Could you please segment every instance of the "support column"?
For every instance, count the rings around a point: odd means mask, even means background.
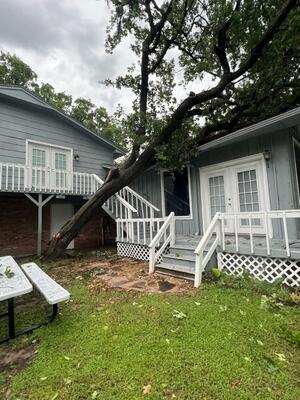
[[[38,223],[37,242],[37,255],[40,256],[42,251],[42,228],[43,224],[42,217],[42,210],[43,206],[42,201],[42,194],[39,194],[38,197]]]
[[[42,252],[42,229],[43,225],[42,216],[42,212],[43,206],[51,200],[54,196],[55,195],[49,195],[43,202],[43,196],[42,194],[38,194],[38,200],[34,199],[30,194],[25,193],[25,196],[29,198],[38,208],[38,216],[37,237],[37,255],[40,256]]]

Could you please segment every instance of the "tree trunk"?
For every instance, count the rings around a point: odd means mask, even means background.
[[[101,187],[73,216],[50,241],[48,246],[44,255],[46,259],[54,259],[62,256],[70,242],[76,237],[78,233],[90,219],[96,209],[99,209],[107,200],[121,189],[126,186],[154,163],[154,156],[155,152],[153,148],[148,148],[133,165],[126,169],[120,169],[119,176],[114,178],[111,180],[104,183]]]

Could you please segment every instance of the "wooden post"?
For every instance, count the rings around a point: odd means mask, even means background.
[[[30,199],[38,208],[38,214],[37,243],[37,255],[40,256],[42,251],[42,210],[43,206],[51,200],[54,196],[55,195],[49,195],[43,202],[42,194],[38,194],[38,201],[33,198],[30,194],[26,193],[24,193],[26,197]]]
[[[39,194],[38,197],[38,224],[37,243],[37,255],[40,256],[42,251],[42,211],[43,204],[42,203],[42,194]]]

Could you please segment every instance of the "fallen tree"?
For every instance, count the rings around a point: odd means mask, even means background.
[[[149,167],[160,162],[176,167],[183,164],[196,150],[200,142],[216,133],[225,134],[256,119],[298,104],[299,100],[299,49],[296,29],[299,18],[299,0],[254,2],[250,1],[171,0],[162,2],[151,0],[111,0],[112,11],[111,23],[108,30],[107,48],[110,52],[128,35],[131,39],[131,48],[138,58],[137,66],[129,68],[128,74],[106,83],[120,87],[132,88],[137,98],[133,105],[134,114],[127,120],[130,122],[132,149],[125,161],[112,172],[104,184],[61,229],[51,240],[46,251],[46,257],[53,258],[60,256],[68,245],[90,218],[96,208],[102,206],[106,200],[141,174]],[[192,92],[178,104],[173,94],[176,70],[181,71],[181,82],[196,87],[201,86],[201,80],[208,76],[212,77],[212,87],[199,91]]]

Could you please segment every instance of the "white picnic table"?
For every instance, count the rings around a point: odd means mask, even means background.
[[[8,336],[4,338],[0,338],[0,344],[21,334],[30,332],[33,330],[54,320],[58,311],[58,303],[68,300],[71,294],[56,282],[49,276],[35,263],[30,263],[24,264],[20,267],[16,262],[12,256],[6,256],[4,257],[0,257],[0,302],[7,301],[8,305],[7,312],[0,315],[0,318],[8,317]],[[52,307],[52,313],[48,319],[41,323],[33,325],[16,333],[15,325],[14,304],[14,300],[16,297],[24,295],[33,291],[33,287],[43,295],[46,300]]]
[[[6,300],[29,293],[33,290],[33,286],[28,279],[14,259],[10,256],[6,256],[4,257],[0,257],[0,301]]]

